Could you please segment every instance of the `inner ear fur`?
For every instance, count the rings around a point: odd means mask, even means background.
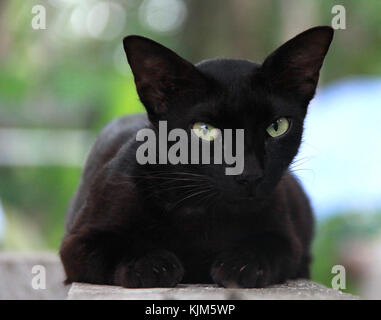
[[[319,72],[322,66],[323,62],[332,40],[334,31],[330,26],[320,26],[308,30],[298,35],[285,43],[266,58],[262,65],[262,69],[267,78],[269,85],[277,90],[286,94],[294,95],[308,103],[314,96],[319,77]]]
[[[148,113],[153,117],[159,117],[169,111],[168,108],[172,100],[189,97],[194,92],[204,90],[206,85],[206,78],[194,65],[181,57],[171,50],[154,41],[144,37],[134,35],[124,38],[123,43],[127,58],[133,74],[138,94]]]

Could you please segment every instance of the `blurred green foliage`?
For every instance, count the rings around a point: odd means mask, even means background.
[[[5,246],[9,249],[20,250],[27,248],[38,250],[42,248],[57,249],[63,234],[64,221],[63,216],[72,193],[78,182],[81,172],[81,168],[45,167],[30,167],[18,168],[0,168],[0,188],[2,197],[5,201],[4,205],[4,209],[7,214],[7,224],[9,223],[13,227],[7,230]],[[13,232],[18,229],[16,224],[22,224],[19,229],[23,230],[30,229],[37,231],[39,241],[30,242],[28,237],[23,238],[24,241],[15,241]],[[20,232],[15,232],[20,236]]]

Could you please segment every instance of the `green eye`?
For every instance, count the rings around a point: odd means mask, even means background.
[[[193,125],[192,129],[195,134],[200,138],[206,141],[211,141],[215,140],[218,136],[220,131],[216,128],[209,124],[201,122],[197,122]]]
[[[268,134],[272,137],[278,137],[286,133],[289,127],[289,122],[286,118],[282,117],[283,118],[280,118],[269,126],[266,130]]]

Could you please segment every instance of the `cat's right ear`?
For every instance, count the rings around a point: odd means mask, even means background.
[[[136,86],[139,97],[148,112],[150,119],[158,120],[165,117],[174,101],[187,101],[196,95],[198,91],[204,90],[206,86],[206,80],[202,74],[198,71],[194,65],[179,56],[171,50],[154,41],[144,37],[133,35],[123,39],[124,48],[130,66],[133,73]],[[182,103],[176,103],[176,107],[177,111],[181,112]]]
[[[319,72],[333,37],[333,29],[328,26],[315,27],[303,32],[285,43],[265,59],[262,68],[270,86],[277,92],[287,94],[306,103],[310,101],[314,95],[319,77]]]

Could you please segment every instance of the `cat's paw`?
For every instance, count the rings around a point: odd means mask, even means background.
[[[269,258],[263,255],[256,254],[249,252],[227,252],[218,256],[211,268],[211,276],[215,283],[223,287],[244,288],[260,288],[268,285],[274,283],[275,277],[277,273]]]
[[[118,271],[117,269],[115,282],[124,287],[133,288],[166,287],[175,287],[182,279],[184,274],[184,270],[182,265],[178,258],[173,253],[163,250],[152,252],[142,257],[127,264],[119,266]]]

